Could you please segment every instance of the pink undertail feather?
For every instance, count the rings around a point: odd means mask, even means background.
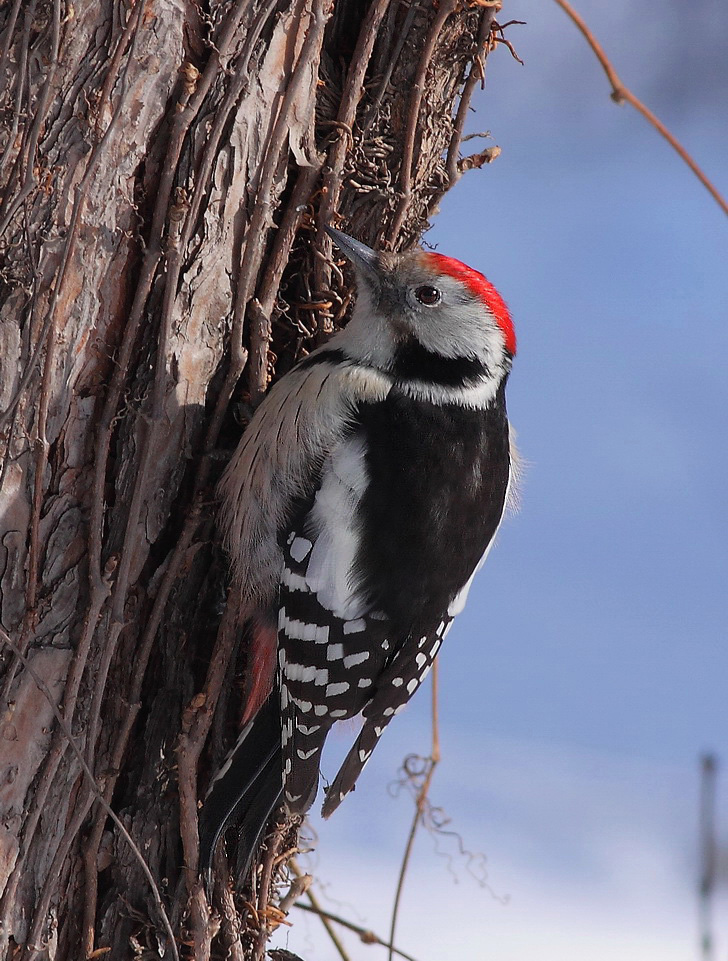
[[[277,631],[274,625],[261,619],[256,619],[252,624],[252,638],[250,648],[245,691],[245,703],[241,723],[241,728],[256,714],[272,690],[276,665]]]

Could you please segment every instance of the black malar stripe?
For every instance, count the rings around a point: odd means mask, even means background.
[[[392,373],[398,381],[415,380],[433,383],[447,387],[455,387],[468,386],[476,383],[488,373],[487,365],[479,358],[462,356],[451,358],[443,356],[428,350],[414,339],[397,348]]]

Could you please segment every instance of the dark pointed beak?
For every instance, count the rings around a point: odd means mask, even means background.
[[[345,256],[366,276],[372,277],[377,274],[379,264],[377,252],[350,236],[330,226],[325,226],[326,231]]]

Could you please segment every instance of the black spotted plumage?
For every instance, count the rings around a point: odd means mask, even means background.
[[[511,449],[504,390],[515,351],[515,336],[506,303],[482,275],[453,259],[426,252],[378,253],[335,230],[328,231],[355,265],[360,293],[349,325],[325,346],[297,365],[270,393],[257,412],[219,486],[223,501],[222,524],[243,601],[253,608],[259,629],[252,640],[253,664],[266,666],[258,674],[246,717],[253,717],[203,809],[203,864],[209,865],[214,843],[233,812],[243,815],[243,863],[248,864],[267,813],[281,800],[290,814],[302,815],[315,800],[323,745],[333,724],[361,713],[363,728],[326,792],[323,811],[327,817],[353,787],[390,720],[403,709],[430,669],[454,617],[462,608],[473,576],[493,541],[503,514],[511,476]],[[260,677],[269,678],[276,663],[273,693],[262,707]],[[424,284],[437,296],[421,298]]]
[[[366,599],[366,613],[349,621],[333,615],[305,585],[308,561],[315,539],[310,520],[313,504],[331,465],[324,458],[308,491],[297,498],[279,534],[285,560],[277,600],[278,628],[278,680],[268,705],[279,700],[279,742],[268,746],[262,773],[255,765],[243,780],[257,800],[250,810],[270,810],[281,796],[291,813],[304,813],[316,797],[323,744],[334,723],[363,713],[364,725],[326,794],[323,811],[328,817],[352,788],[387,725],[406,704],[429,671],[452,620],[448,607],[472,574],[494,536],[503,514],[510,473],[509,432],[505,406],[505,381],[485,409],[435,403],[410,396],[404,376],[381,402],[359,404],[341,442],[362,441],[368,482],[351,518],[359,543],[352,571],[352,583]],[[253,815],[243,816],[240,836],[253,841]],[[429,359],[420,371],[421,379],[434,371]],[[335,363],[339,358],[322,353],[318,363]],[[271,730],[267,705],[264,724]],[[235,804],[242,811],[243,791]]]
[[[368,615],[348,620],[332,617],[331,612],[319,603],[316,594],[303,585],[308,554],[294,558],[290,552],[294,545],[307,544],[304,513],[289,535],[284,556],[285,564],[279,597],[279,651],[278,682],[281,704],[281,735],[283,754],[284,796],[290,810],[303,812],[311,805],[318,788],[320,753],[327,735],[335,722],[356,716],[371,700],[375,680],[382,672],[392,650],[390,625],[387,619]]]
[[[495,534],[503,512],[510,470],[509,441],[503,389],[486,409],[471,409],[453,404],[441,405],[410,398],[402,388],[394,387],[384,402],[359,405],[347,438],[363,445],[368,482],[352,520],[359,539],[351,586],[366,596],[366,613],[350,622],[332,614],[306,584],[307,566],[316,537],[311,528],[311,498],[287,528],[284,571],[279,596],[279,681],[282,699],[284,779],[285,796],[291,811],[306,811],[316,794],[321,750],[333,722],[363,713],[367,722],[327,797],[324,811],[329,814],[352,786],[389,719],[406,703],[428,671],[451,619],[447,608],[467,582]],[[323,476],[332,467],[324,463]],[[358,621],[357,631],[347,629]]]

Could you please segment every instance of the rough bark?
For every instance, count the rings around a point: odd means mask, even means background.
[[[494,7],[396,0],[135,0],[6,0],[0,11],[0,636],[3,675],[0,710],[0,954],[4,957],[78,959],[104,947],[106,959],[173,955],[150,886],[132,849],[97,797],[99,788],[133,838],[159,887],[182,957],[262,957],[269,916],[261,932],[222,883],[211,915],[196,879],[196,802],[235,731],[246,644],[234,598],[226,599],[226,576],[214,529],[214,484],[250,410],[271,381],[344,321],[351,291],[322,227],[332,221],[372,244],[404,246],[422,233],[439,199],[461,173],[458,150],[467,107],[491,41]],[[48,690],[96,779],[92,785],[49,704]],[[265,909],[270,852],[255,896]],[[271,842],[283,851],[296,826],[284,825]]]

